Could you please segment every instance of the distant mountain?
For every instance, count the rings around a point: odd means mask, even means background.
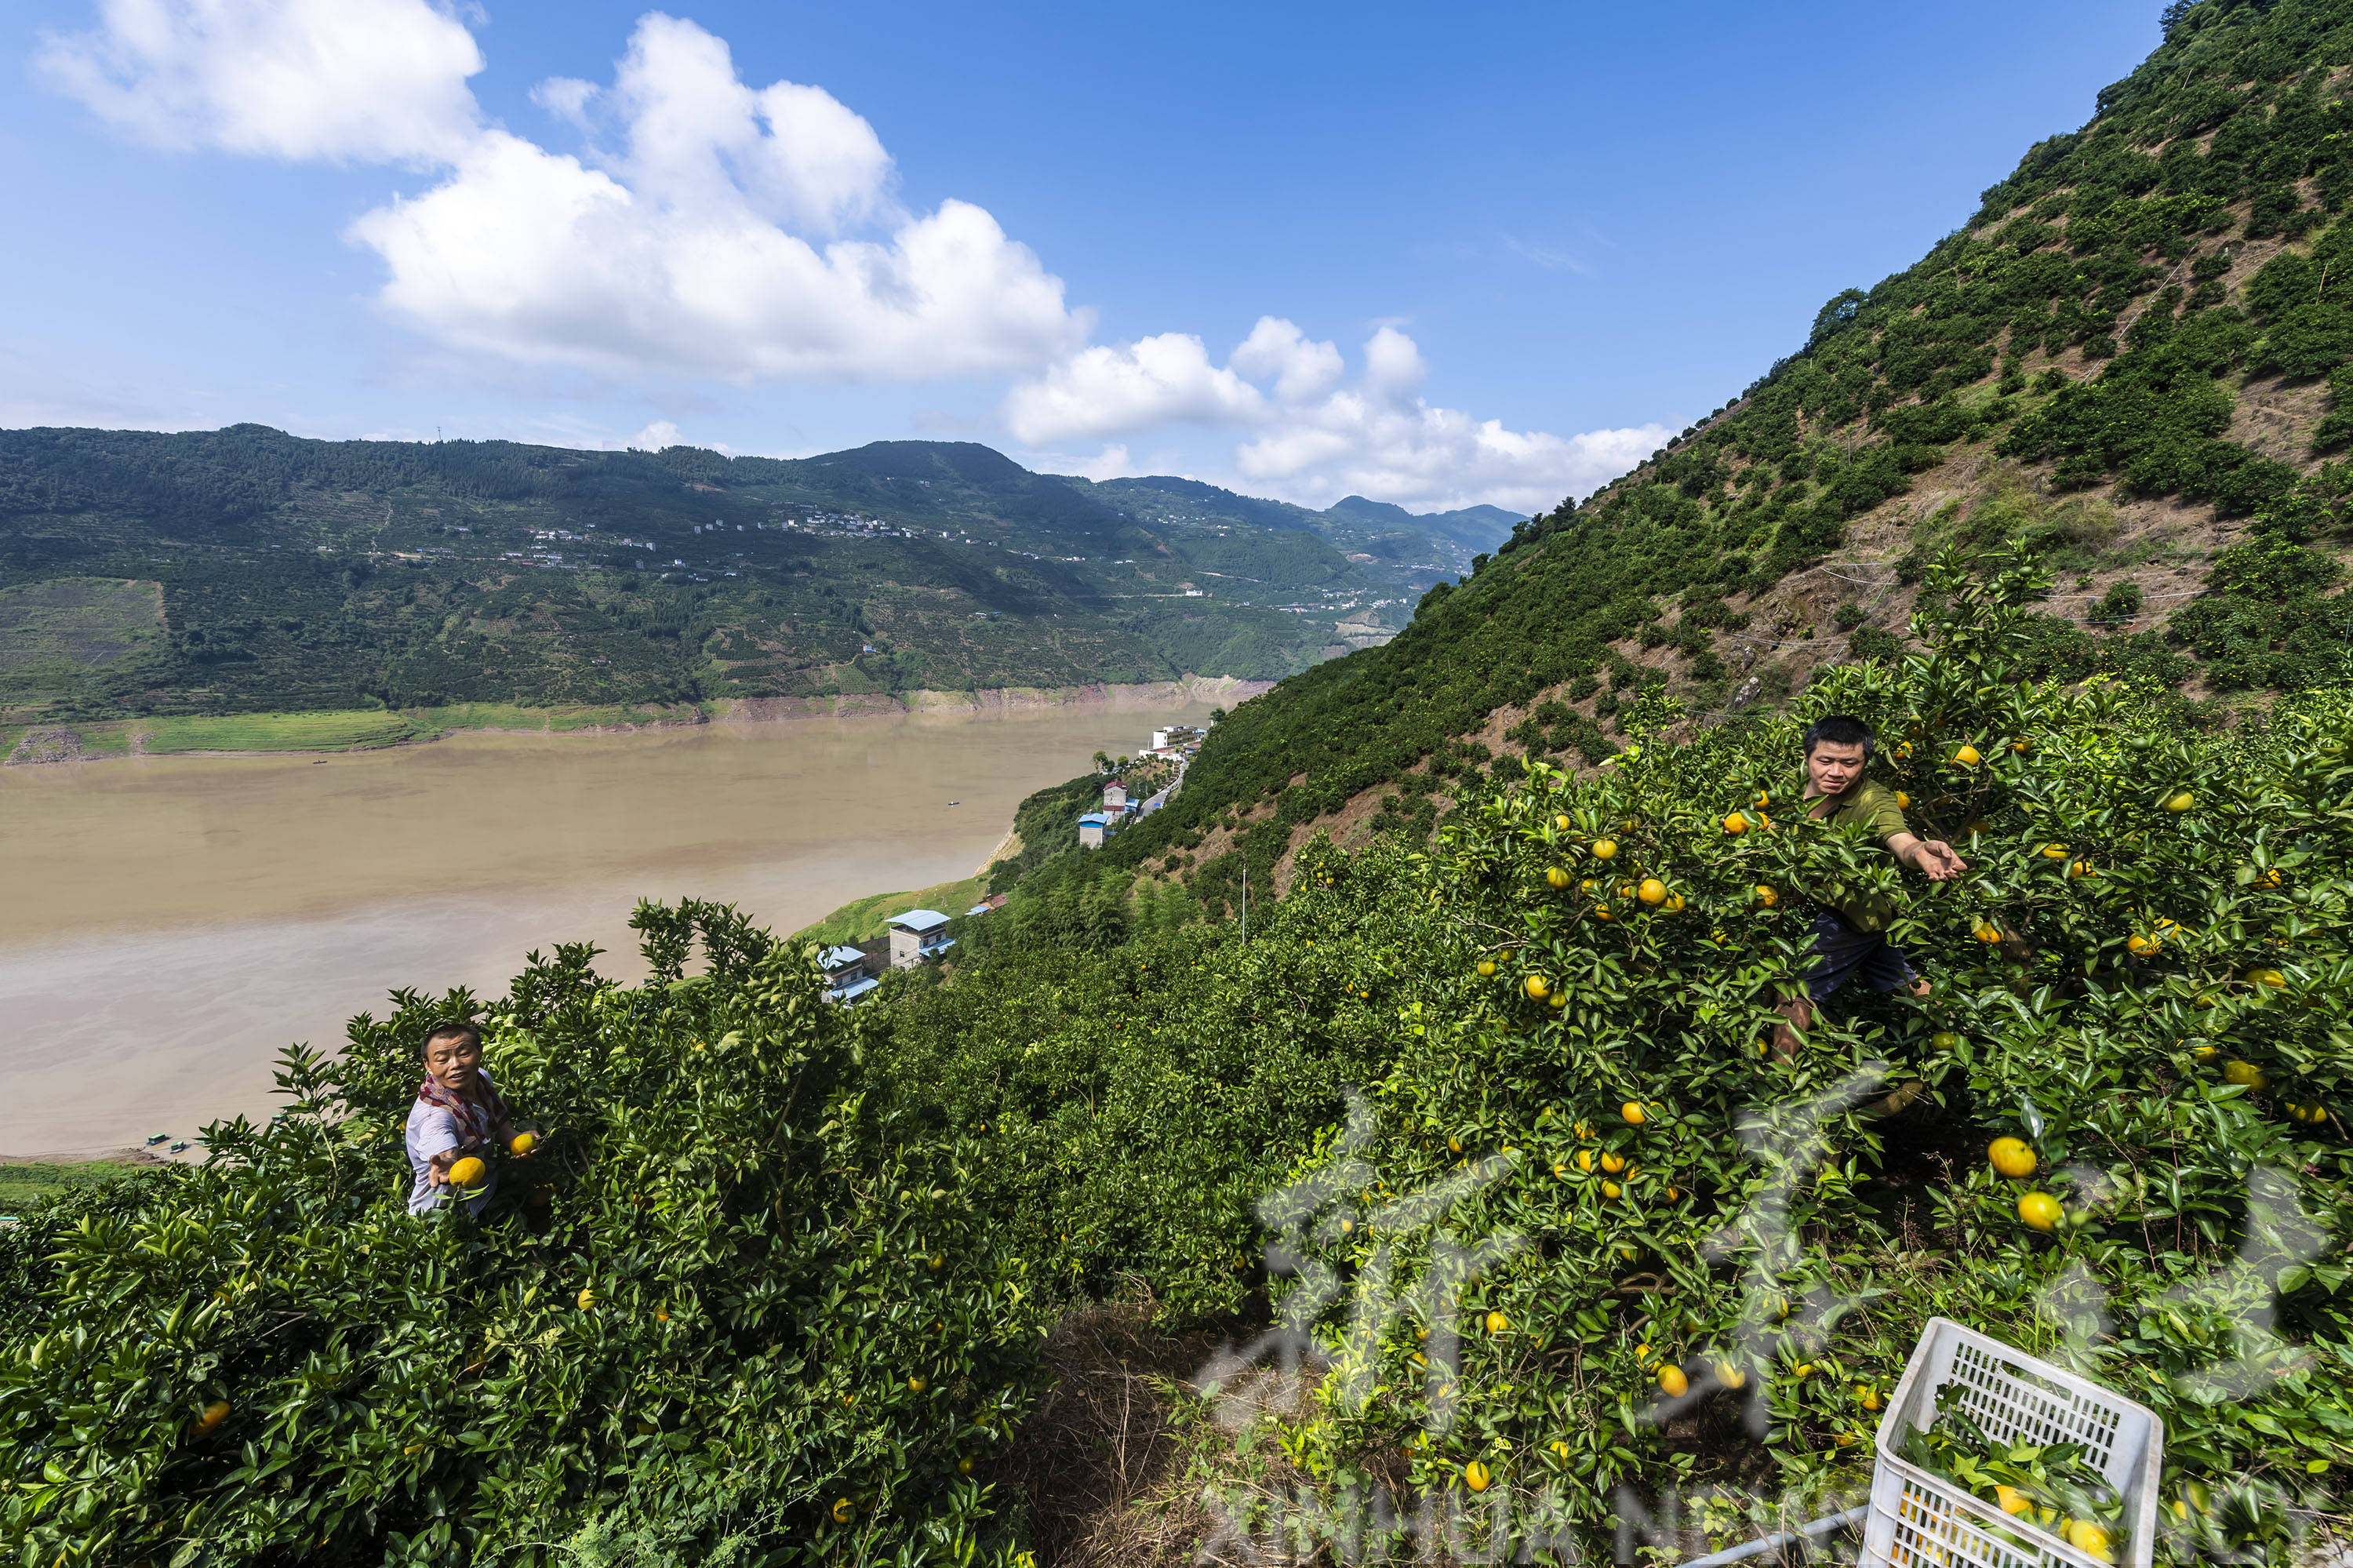
[[[1285,503],[1245,496],[1202,482],[1164,475],[1094,482],[1065,475],[1062,482],[1136,518],[1176,524],[1224,524],[1309,530],[1347,554],[1356,564],[1394,568],[1415,593],[1470,572],[1473,557],[1499,546],[1523,519],[1498,507],[1482,505],[1442,514],[1416,514],[1396,505],[1352,496],[1321,512]]]
[[[1510,536],[1514,528],[1525,520],[1523,516],[1486,503],[1439,514],[1412,514],[1397,505],[1351,495],[1329,507],[1325,515],[1348,517],[1378,526],[1409,528],[1451,543],[1471,555],[1493,552]]]
[[[0,736],[46,716],[507,703],[596,704],[1163,680],[1187,673],[1276,679],[1365,640],[1365,624],[1402,624],[1414,597],[1441,576],[1427,535],[1405,530],[1401,550],[1363,548],[1363,526],[1172,479],[1118,492],[1032,472],[980,444],[893,440],[802,460],[736,457],[692,448],[609,453],[499,442],[325,442],[243,425],[180,435],[61,429],[0,432]]]

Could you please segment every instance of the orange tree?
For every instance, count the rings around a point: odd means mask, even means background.
[[[1028,1317],[965,1193],[979,1150],[961,1133],[875,1107],[858,1023],[823,1002],[813,966],[725,910],[693,904],[638,912],[655,979],[633,990],[597,978],[584,946],[534,960],[500,1003],[399,993],[390,1019],[357,1019],[340,1061],[290,1051],[280,1077],[289,1103],[268,1125],[216,1125],[202,1168],[163,1171],[38,1211],[0,1236],[0,1538],[10,1562],[566,1562],[576,1556],[967,1563],[1010,1559],[973,1470],[1002,1440],[1033,1389]],[[543,1135],[530,1160],[502,1160],[497,1193],[482,1215],[409,1216],[402,1135],[426,1026],[454,1016],[482,1019],[489,1064],[520,1119]]]
[[[2213,736],[2127,685],[2022,683],[2013,674],[2041,574],[2012,559],[1976,581],[1949,561],[1933,571],[1915,657],[1831,672],[1785,718],[1745,720],[1668,744],[1665,705],[1639,716],[1628,753],[1582,781],[1537,766],[1470,800],[1421,882],[1438,912],[1418,933],[1386,1071],[1371,1082],[1359,1126],[1298,1159],[1281,1218],[1301,1257],[1283,1310],[1329,1363],[1318,1409],[1283,1433],[1295,1457],[1344,1485],[1404,1465],[1417,1487],[1510,1497],[1527,1533],[1610,1519],[1615,1488],[1706,1480],[1807,1491],[1853,1480],[1881,1405],[1926,1318],[1941,1312],[2089,1372],[2165,1416],[2178,1549],[2277,1543],[2295,1506],[2325,1503],[2353,1449],[2346,1238],[2353,1209],[2339,1110],[2353,1065],[2346,881],[2353,842],[2353,704],[2342,689],[2310,693]],[[1873,769],[1904,795],[1915,828],[1959,846],[1971,868],[1957,884],[1908,883],[1884,854],[1803,815],[1796,730],[1806,716],[1841,710],[1870,718],[1885,745]],[[1767,1052],[1772,1004],[1801,981],[1813,902],[1879,895],[1897,911],[1889,931],[1936,988],[1930,1000],[1835,998],[1790,1060]],[[1323,919],[1348,859],[1317,846],[1274,939]]]

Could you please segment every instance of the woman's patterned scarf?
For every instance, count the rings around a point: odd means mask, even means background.
[[[487,1144],[492,1128],[507,1118],[506,1107],[487,1074],[477,1069],[478,1102],[459,1097],[428,1075],[418,1090],[417,1100],[450,1112],[461,1149]]]

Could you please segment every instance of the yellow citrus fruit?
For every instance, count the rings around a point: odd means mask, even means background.
[[[1563,1440],[1556,1439],[1548,1446],[1551,1452],[1565,1460],[1571,1457],[1571,1451],[1568,1445]]]
[[[2040,853],[2043,858],[2053,860],[2064,860],[2069,853],[2066,844],[2052,842],[2044,844]]]
[[[925,1266],[928,1271],[936,1273],[943,1270],[944,1264],[944,1254],[934,1253],[926,1258]]]
[[[968,1457],[965,1457],[958,1459],[956,1467],[959,1475],[968,1477],[972,1474],[974,1467],[974,1461]]]
[[[1510,1326],[1508,1317],[1500,1310],[1492,1310],[1485,1315],[1484,1322],[1487,1331],[1493,1334],[1500,1334],[1505,1332]]]
[[[2193,809],[2195,802],[2195,796],[2187,790],[2175,793],[2164,801],[2164,809],[2170,813],[2179,814]]]
[[[1680,1368],[1670,1363],[1660,1367],[1657,1375],[1658,1385],[1669,1397],[1680,1397],[1688,1392],[1688,1379]]]
[[[1576,1157],[1576,1163],[1581,1171],[1590,1172],[1593,1168],[1594,1153],[1589,1150],[1579,1150]]]
[[[1980,756],[1973,747],[1965,744],[1957,750],[1953,758],[1954,763],[1965,767],[1973,767],[1978,764],[1981,759]]]
[[[1857,1385],[1855,1389],[1855,1398],[1864,1410],[1876,1412],[1881,1406],[1881,1398],[1876,1389],[1869,1385]]]
[[[1621,1118],[1630,1124],[1641,1125],[1648,1119],[1646,1111],[1639,1102],[1628,1101],[1621,1106]]]
[[[2078,860],[2070,864],[2068,874],[2071,878],[2083,878],[2096,874],[2096,870],[2089,861]]]
[[[2200,1061],[2210,1061],[2220,1054],[2220,1047],[2211,1043],[2200,1043],[2189,1049],[2194,1059]]]
[[[481,1183],[486,1169],[482,1160],[469,1156],[454,1162],[447,1172],[449,1185],[459,1188],[470,1188]]]
[[[1770,908],[1778,906],[1778,898],[1777,891],[1769,885],[1758,885],[1753,889],[1757,902],[1766,907]]]
[[[1605,1180],[1600,1185],[1600,1191],[1605,1199],[1615,1200],[1621,1195],[1622,1190],[1617,1182]]]
[[[911,1375],[907,1381],[907,1385],[911,1393],[920,1394],[924,1393],[927,1387],[926,1380],[918,1375]]]
[[[1598,920],[1606,922],[1612,918],[1610,908],[1607,904],[1600,904],[1596,906],[1593,912],[1595,916]]]
[[[2028,751],[2030,747],[2029,740],[2021,737],[2012,739],[2010,746],[2011,752],[2016,755],[2021,755]]]
[[[205,1405],[198,1418],[191,1424],[191,1431],[199,1436],[209,1434],[225,1423],[230,1412],[228,1402],[216,1400]]]
[[[536,1147],[537,1139],[535,1133],[524,1131],[514,1135],[510,1143],[511,1152],[519,1156],[528,1154]]]
[[[1482,1462],[1474,1460],[1466,1465],[1463,1471],[1463,1478],[1467,1487],[1474,1492],[1482,1491],[1491,1484],[1492,1475],[1488,1467]]]
[[[1592,846],[1592,853],[1596,859],[1605,861],[1612,859],[1617,853],[1617,847],[1613,840],[1603,839],[1596,841]]]
[[[2156,950],[2158,944],[2152,939],[2135,933],[2127,937],[2126,946],[2129,951],[2137,956],[2146,955]]]
[[[1671,894],[1663,906],[1669,913],[1680,913],[1685,906],[1685,899],[1681,894]]]
[[[1973,936],[1983,944],[1991,945],[1999,943],[2003,938],[2000,928],[1989,921],[1980,920],[1973,928]]]
[[[1908,810],[1911,803],[1911,799],[1906,792],[1899,790],[1896,794],[1896,800],[1900,810]]]
[[[1554,826],[1556,831],[1563,832],[1568,831],[1572,825],[1570,818],[1565,814],[1556,814],[1554,819]]]
[[[2284,989],[2288,983],[2283,972],[2274,969],[2259,969],[2250,972],[2248,979],[2253,983],[2274,989]]]
[[[1542,976],[1530,975],[1524,980],[1524,991],[1530,1000],[1542,1001],[1549,994],[1549,989],[1547,983]]]
[[[583,1310],[592,1309],[596,1304],[596,1298],[592,1289],[588,1287],[582,1287],[576,1298],[576,1306]]]
[[[670,1320],[670,1316],[666,1308],[658,1308],[655,1316],[657,1322],[667,1322]]]
[[[1566,889],[1570,884],[1572,879],[1565,868],[1555,866],[1547,869],[1546,875],[1548,885],[1556,890]]]
[[[1461,1153],[1462,1144],[1458,1137],[1451,1137],[1448,1140],[1450,1152]]]
[[[1664,902],[1668,896],[1668,889],[1662,882],[1655,878],[1647,878],[1641,883],[1636,894],[1643,904],[1656,906]]]
[[[2032,1174],[2040,1162],[2035,1151],[2021,1139],[2012,1137],[2004,1137],[1994,1139],[1989,1149],[1989,1160],[1994,1169],[2003,1176],[2013,1179],[2022,1179]]]
[[[1493,960],[1481,960],[1476,967],[1476,972],[1482,978],[1490,978],[1495,974],[1497,966]]]
[[[831,1517],[836,1524],[848,1524],[852,1517],[855,1506],[849,1498],[842,1498],[836,1500],[831,1510]]]
[[[2267,1076],[2255,1064],[2236,1060],[2225,1064],[2222,1075],[2226,1082],[2236,1085],[2242,1085],[2259,1092],[2268,1086]]]
[[[2031,1501],[2022,1493],[2010,1486],[1996,1484],[1997,1502],[2005,1514],[2016,1515],[2031,1509]]]
[[[1736,1391],[1744,1387],[1746,1381],[1746,1373],[1741,1369],[1727,1361],[1719,1361],[1715,1367],[1717,1380],[1726,1388]]]
[[[2112,1560],[2109,1533],[2092,1520],[2071,1520],[2065,1538],[2078,1550],[2103,1562]]]
[[[1546,1004],[1552,1011],[1558,1012],[1565,1010],[1567,1003],[1566,994],[1556,992],[1549,998]]]
[[[1725,833],[1736,835],[1746,832],[1748,824],[1745,814],[1736,812],[1724,818],[1722,823]]]
[[[1614,1174],[1625,1170],[1627,1163],[1624,1158],[1613,1152],[1604,1152],[1600,1158],[1600,1165],[1605,1171]]]
[[[1931,1035],[1932,1047],[1940,1052],[1950,1052],[1957,1048],[1962,1043],[1962,1037],[1957,1033],[1950,1031],[1939,1031]]]
[[[2056,1228],[2063,1213],[2059,1201],[2046,1192],[2030,1192],[2018,1199],[2017,1211],[2022,1222],[2039,1231],[2048,1232]]]
[[[1566,1179],[1568,1168],[1565,1162],[1556,1162],[1553,1167],[1553,1171],[1556,1178]]]
[[[1586,1121],[1581,1119],[1572,1126],[1572,1134],[1581,1140],[1589,1140],[1593,1135],[1591,1125]]]

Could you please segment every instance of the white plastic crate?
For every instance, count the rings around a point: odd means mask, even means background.
[[[2128,1539],[2120,1544],[2116,1568],[2148,1568],[2152,1559],[2163,1445],[2163,1424],[2147,1408],[2102,1386],[1944,1318],[1930,1319],[1881,1421],[1861,1568],[2105,1568],[2100,1561],[1902,1459],[1897,1451],[1910,1430],[1933,1424],[1938,1390],[1948,1383],[1961,1385],[1963,1405],[1990,1437],[2042,1443],[2082,1442],[2088,1458],[2122,1497]],[[2034,1543],[2040,1550],[2030,1553],[1987,1531],[1989,1524]]]

